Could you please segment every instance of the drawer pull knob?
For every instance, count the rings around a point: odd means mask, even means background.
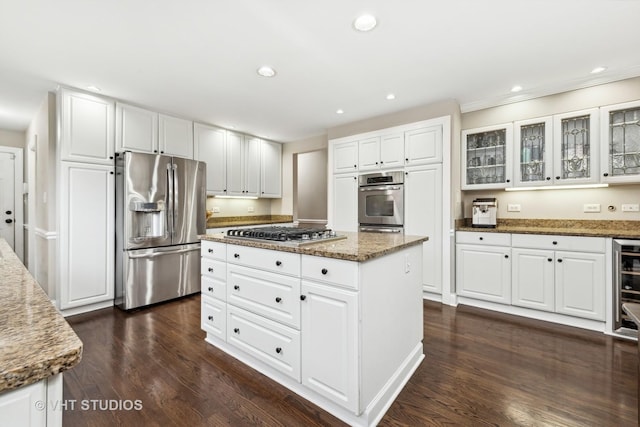
[[[558,259],[558,261],[560,264],[563,260],[562,259]]]
[[[240,289],[239,285],[234,285],[234,290],[239,291]]]
[[[479,240],[483,240],[484,238],[483,237],[479,237]]]
[[[208,270],[209,273],[213,273],[213,268],[209,267]]]
[[[278,261],[275,262],[276,266],[281,266],[282,264],[282,262],[278,260]]]
[[[280,297],[276,297],[275,300],[278,304],[279,303],[282,301],[282,298]]]
[[[214,288],[213,290],[213,287],[208,287],[208,291],[211,292],[213,292]]]
[[[556,241],[552,241],[553,246],[554,245],[557,245],[559,243]]]
[[[301,295],[300,298],[300,300],[304,301],[306,299],[306,295]]]
[[[213,253],[214,252],[213,249],[209,248],[208,251],[208,253]]]
[[[240,332],[239,328],[234,328],[234,333],[239,334]]]
[[[208,316],[208,320],[211,321],[213,321],[213,316],[209,315],[211,316]]]
[[[280,354],[282,352],[282,348],[280,347],[278,347],[275,349],[276,353]]]
[[[239,258],[240,256],[240,254],[236,253],[234,253],[234,258]]]
[[[329,272],[328,271],[326,268],[323,268],[321,271],[322,274],[325,275]]]

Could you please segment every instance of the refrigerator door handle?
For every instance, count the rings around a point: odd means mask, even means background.
[[[167,229],[168,233],[172,236],[174,232],[174,206],[173,183],[173,178],[172,163],[168,163],[167,166],[167,203]]]
[[[166,250],[157,250],[159,249],[149,251],[145,250],[139,251],[137,252],[133,251],[129,251],[128,256],[130,259],[149,258],[154,258],[162,256],[168,253],[175,254],[179,254],[186,253],[194,251],[200,251],[200,247],[194,247],[185,247],[178,249],[173,248]]]
[[[172,203],[173,218],[172,227],[172,233],[175,234],[175,227],[176,223],[175,222],[179,215],[176,200],[180,200],[177,193],[179,189],[178,180],[179,174],[177,173],[178,167],[177,163],[172,163],[172,187],[171,192],[173,200]]]

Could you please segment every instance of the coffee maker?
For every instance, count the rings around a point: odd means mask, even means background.
[[[472,227],[489,228],[496,228],[497,206],[497,198],[479,198],[474,200],[473,199],[472,210]]]

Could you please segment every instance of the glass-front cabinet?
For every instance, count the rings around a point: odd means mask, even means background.
[[[513,123],[466,130],[462,131],[462,139],[463,147],[461,155],[462,165],[462,190],[501,188],[512,187],[512,156],[511,152],[513,132]]]
[[[626,103],[608,106],[600,108],[601,114],[601,174],[603,182],[640,182],[640,101]]]
[[[553,169],[552,116],[538,118],[514,122],[514,136],[515,148],[514,152],[515,156],[514,161],[514,186],[523,187],[532,187],[552,185],[554,181]]]
[[[554,184],[562,185],[595,183],[599,182],[598,165],[598,157],[599,151],[598,142],[599,138],[598,127],[599,119],[598,108],[554,115]]]

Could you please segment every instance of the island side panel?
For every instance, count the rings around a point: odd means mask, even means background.
[[[392,386],[392,382],[404,384],[400,378],[402,367],[412,355],[416,361],[418,351],[420,361],[423,357],[422,341],[423,337],[422,266],[422,245],[417,245],[362,263],[360,269],[362,347],[361,356],[361,408],[366,408],[385,387]]]

